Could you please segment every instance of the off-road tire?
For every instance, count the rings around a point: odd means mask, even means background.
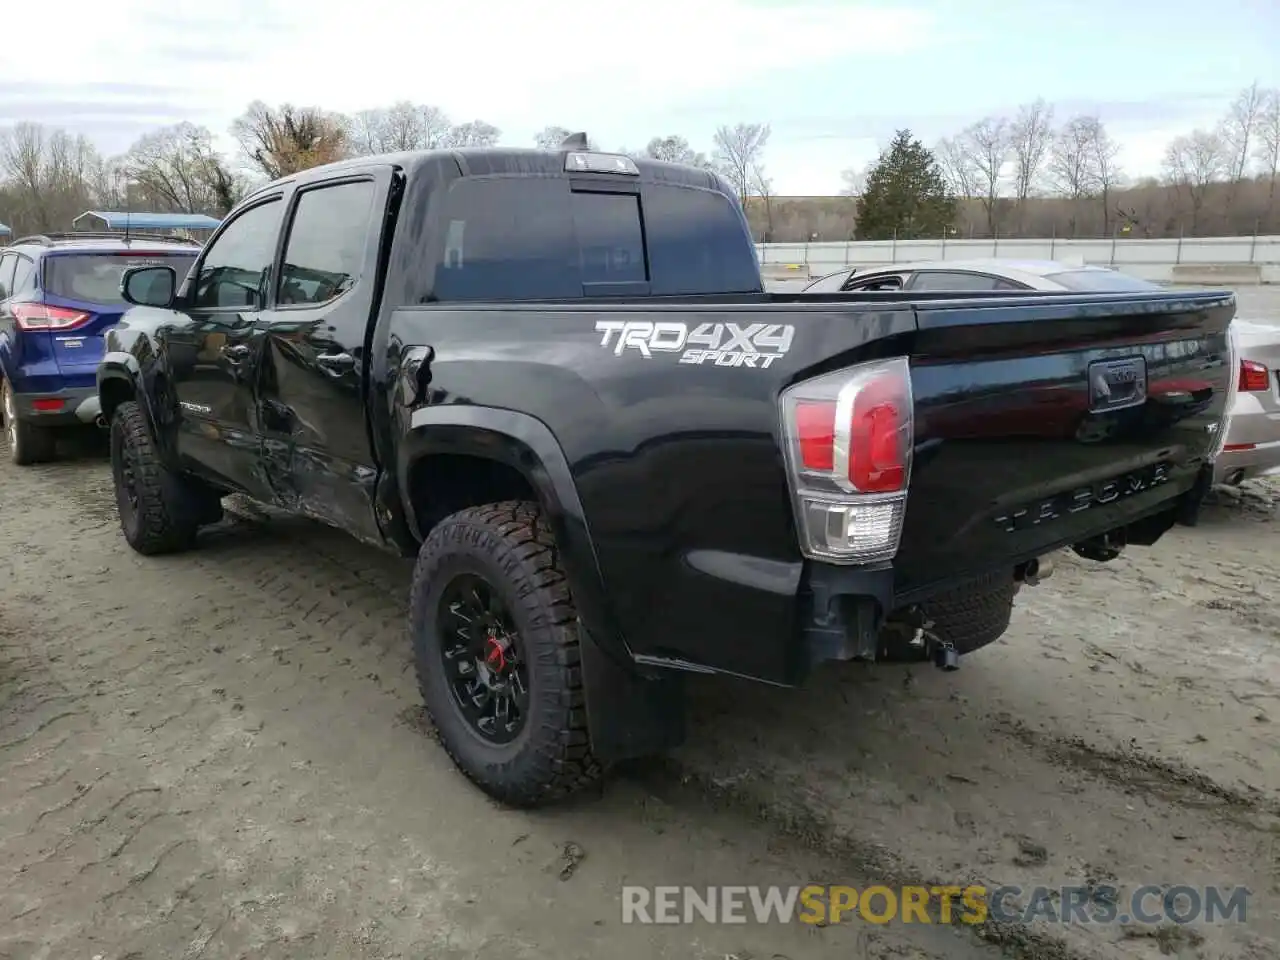
[[[56,454],[56,445],[53,433],[48,429],[20,419],[15,415],[10,420],[9,411],[16,407],[8,381],[4,380],[0,385],[0,422],[3,422],[11,461],[16,465],[25,466],[52,460]]]
[[[178,552],[194,546],[197,529],[209,510],[204,493],[165,466],[151,434],[145,415],[136,401],[125,401],[114,410],[110,426],[111,463],[121,527],[127,542],[136,552],[150,556]],[[124,467],[127,462],[132,468],[137,507],[130,506],[124,479]]]
[[[535,807],[566,797],[600,780],[604,770],[590,749],[580,655],[577,613],[552,532],[536,504],[512,501],[474,507],[452,514],[435,526],[421,546],[413,575],[410,608],[410,629],[418,681],[425,708],[447,753],[462,773],[491,797],[514,807]],[[437,612],[442,594],[450,581],[461,572],[482,576],[503,601],[516,627],[529,675],[529,712],[520,731],[512,742],[500,745],[482,739],[464,718],[443,674]]]
[[[1019,586],[1010,572],[983,576],[930,599],[921,605],[925,617],[933,622],[932,631],[939,639],[950,642],[960,655],[971,653],[996,641],[1007,631]],[[929,651],[894,642],[886,648],[884,658],[891,661],[915,661],[928,659]]]

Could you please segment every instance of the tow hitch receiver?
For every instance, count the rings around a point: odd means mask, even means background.
[[[951,672],[959,669],[960,663],[960,654],[949,641],[935,639],[933,645],[932,658],[935,666],[945,671]]]
[[[932,629],[934,625],[933,621],[925,619],[917,608],[911,612],[915,620],[914,631],[909,644],[916,649],[924,648],[935,666],[945,671],[951,672],[960,669],[960,655],[951,642],[938,636]]]

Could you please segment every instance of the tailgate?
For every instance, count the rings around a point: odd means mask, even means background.
[[[49,307],[80,314],[81,319],[69,328],[51,330],[53,352],[60,371],[70,386],[86,386],[95,384],[97,365],[103,354],[105,332],[119,322],[126,306],[118,290],[125,270],[132,267],[155,266],[172,266],[182,278],[195,257],[192,251],[151,251],[143,250],[101,251],[70,248],[45,256],[42,281],[42,301]]]
[[[62,375],[68,378],[68,385],[90,385],[96,382],[96,369],[104,351],[104,334],[107,329],[119,322],[122,315],[120,307],[74,300],[67,298],[45,297],[49,306],[82,313],[86,319],[73,329],[65,331],[54,330],[49,334],[54,358]]]
[[[1169,507],[1173,499],[1194,486],[1201,467],[1216,451],[1234,371],[1226,332],[1236,307],[1231,293],[1215,292],[1030,297],[916,303],[919,330],[912,358],[916,449],[901,545],[895,564],[898,593],[904,596],[961,572],[993,569],[1100,534]]]

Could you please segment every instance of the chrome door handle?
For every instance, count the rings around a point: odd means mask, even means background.
[[[354,368],[355,362],[353,357],[347,353],[337,353],[335,354],[323,354],[316,357],[315,363],[327,372],[336,376],[347,372]]]

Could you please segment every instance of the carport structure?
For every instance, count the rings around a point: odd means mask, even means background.
[[[10,236],[12,232],[10,228],[4,223],[0,222],[0,241]]]
[[[196,240],[207,240],[209,234],[219,226],[221,220],[202,214],[142,212],[85,211],[71,222],[75,230],[101,230],[126,234],[132,231],[166,231],[176,233],[184,233]]]

